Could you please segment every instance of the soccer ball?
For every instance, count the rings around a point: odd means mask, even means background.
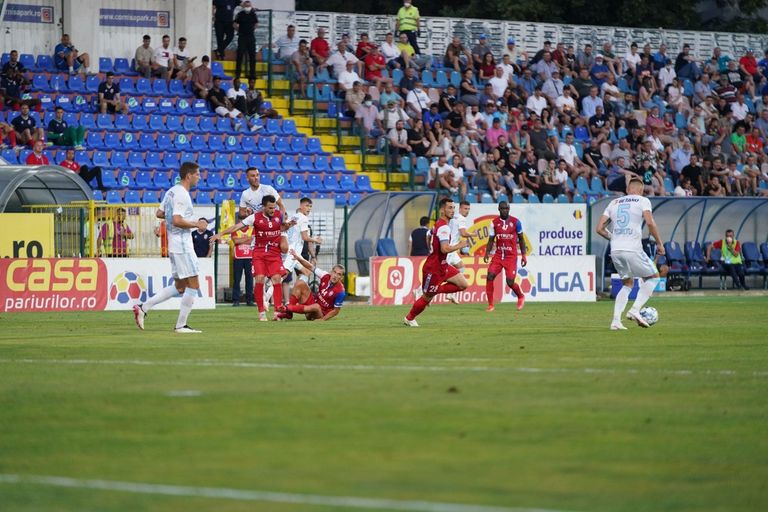
[[[656,309],[652,307],[645,307],[640,310],[640,315],[649,325],[653,325],[658,322],[659,317],[658,313]]]
[[[134,272],[130,271],[126,271],[119,274],[112,283],[109,294],[110,300],[116,301],[121,304],[131,304],[142,303],[147,300],[147,295],[146,286],[143,278]]]

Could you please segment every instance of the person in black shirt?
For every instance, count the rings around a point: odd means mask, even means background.
[[[22,63],[18,59],[18,54],[17,50],[12,50],[10,53],[10,57],[8,62],[3,65],[1,74],[4,76],[9,76],[11,72],[15,72],[24,73],[26,70]]]
[[[453,110],[453,105],[457,102],[456,90],[455,86],[450,83],[440,96],[438,104],[438,111],[445,120]]]
[[[0,105],[5,105],[11,109],[17,109],[22,105],[26,105],[39,111],[40,99],[34,98],[22,99],[22,96],[26,91],[31,83],[24,77],[19,69],[9,68],[6,75],[5,73],[0,79]]]
[[[605,115],[603,107],[598,104],[595,109],[595,114],[589,120],[589,129],[592,139],[593,140],[597,140],[598,143],[602,143],[607,141],[610,135],[610,125],[608,116]]]
[[[238,36],[235,77],[240,77],[241,64],[247,60],[248,72],[248,78],[255,78],[255,52],[256,52],[254,31],[258,23],[258,19],[256,11],[252,6],[250,1],[247,0],[242,3],[243,9],[235,16],[234,25],[238,32]]]
[[[21,114],[13,119],[11,123],[16,133],[16,139],[18,144],[25,145],[35,141],[44,141],[44,132],[42,128],[36,126],[36,122],[35,118],[30,116],[30,110],[28,105],[21,105]]]
[[[210,239],[214,234],[211,230],[208,230],[208,222],[206,218],[202,217],[198,221],[197,226],[197,230],[193,231],[192,234],[193,246],[197,257],[208,257],[211,248]]]
[[[464,103],[456,102],[452,105],[453,109],[447,116],[445,126],[447,130],[453,134],[458,134],[459,130],[464,124],[464,117],[465,119],[464,108],[465,108]]]
[[[420,227],[413,230],[409,237],[408,247],[409,247],[409,256],[429,256],[430,250],[427,238],[428,238],[429,228],[427,227],[429,223],[429,217],[424,216],[419,219]]]
[[[64,110],[61,106],[55,108],[55,118],[50,121],[48,127],[47,140],[54,145],[63,146],[73,146],[79,150],[84,149],[85,128],[81,126],[74,127],[70,127],[64,117]]]
[[[704,195],[705,183],[702,168],[697,154],[693,153],[690,158],[689,164],[684,167],[681,172],[681,176],[687,178],[690,182],[693,189],[695,189],[695,195]]]
[[[214,23],[216,35],[217,45],[216,53],[219,60],[223,60],[225,51],[234,38],[233,14],[235,7],[239,5],[239,0],[213,0],[214,12]]]
[[[538,162],[537,157],[532,148],[528,148],[524,157],[520,162],[518,166],[518,171],[521,177],[521,184],[523,189],[523,193],[527,195],[538,195],[540,188],[540,176],[538,170]]]
[[[404,99],[410,91],[414,89],[416,81],[422,81],[417,75],[415,71],[412,67],[407,67],[405,73],[399,84],[400,90],[400,94]]]
[[[113,81],[113,72],[106,72],[106,81],[99,85],[98,94],[99,99],[100,111],[103,114],[107,113],[114,114],[119,111],[124,114],[128,114],[128,106],[121,101],[119,84]]]

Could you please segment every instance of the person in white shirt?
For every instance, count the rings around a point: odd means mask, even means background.
[[[314,257],[314,244],[323,244],[322,237],[312,237],[310,233],[309,216],[311,213],[313,206],[312,200],[308,197],[303,197],[295,214],[288,219],[289,223],[293,220],[294,224],[287,230],[286,235],[288,242],[289,252],[283,255],[283,267],[288,273],[283,284],[284,291],[283,296],[288,298],[289,294],[289,284],[294,277],[293,273],[294,269],[300,275],[300,279],[307,281],[307,277],[312,274],[298,262],[290,253],[291,248],[297,254],[302,254],[305,242],[310,244],[310,256]]]
[[[380,111],[377,118],[384,130],[389,133],[391,130],[395,129],[398,122],[403,122],[404,126],[409,120],[407,113],[398,104],[397,106],[393,99],[387,102],[387,106]]]
[[[170,70],[177,66],[176,65],[173,51],[170,47],[170,38],[167,34],[162,37],[162,45],[154,50],[152,71],[153,75],[158,76],[167,80],[170,78]]]
[[[197,58],[196,56],[190,57],[188,49],[186,48],[187,40],[185,37],[180,37],[178,41],[178,46],[173,49],[173,53],[175,62],[171,78],[184,81],[191,77],[192,70],[195,66],[194,62]]]
[[[360,76],[363,72],[363,63],[352,53],[348,51],[344,42],[339,42],[337,46],[338,51],[330,55],[325,64],[332,69],[334,75],[337,79],[347,69],[347,62],[353,62],[357,67],[357,72]]]
[[[658,78],[660,89],[663,90],[669,85],[671,84],[676,75],[672,62],[668,60],[663,68],[659,71]]]
[[[502,68],[503,72],[502,77],[509,82],[510,86],[514,85],[515,66],[512,63],[510,55],[505,53],[502,58],[502,62],[498,66]]]
[[[488,83],[492,86],[493,94],[498,98],[502,98],[506,90],[509,86],[509,82],[504,76],[504,71],[501,66],[497,66],[495,70],[494,76],[490,79]]]
[[[564,142],[559,143],[558,148],[558,157],[566,162],[568,170],[574,182],[579,175],[583,175],[588,179],[591,172],[591,168],[582,162],[576,150],[574,143],[574,138],[573,134],[569,132],[566,137]]]
[[[295,25],[288,25],[286,34],[278,38],[272,46],[277,48],[277,58],[284,60],[290,60],[292,56],[299,48],[299,42],[301,38],[295,34]]]
[[[638,52],[638,45],[633,42],[630,47],[628,51],[625,55],[623,59],[626,65],[631,72],[634,77],[637,64],[639,64],[641,60],[640,54]]]
[[[627,314],[627,318],[635,321],[642,327],[650,327],[640,314],[642,308],[650,298],[659,281],[659,273],[654,263],[642,249],[643,222],[647,225],[650,234],[656,242],[657,254],[665,255],[664,246],[652,214],[652,207],[650,201],[642,195],[644,187],[641,178],[631,178],[627,186],[627,195],[613,200],[608,206],[600,219],[596,228],[597,234],[610,241],[612,261],[623,282],[623,286],[616,298],[610,330],[626,330],[621,321],[621,316],[627,303],[635,278],[640,278],[640,283],[636,300]],[[610,222],[612,226],[611,232],[606,228]]]
[[[471,205],[469,201],[463,200],[459,204],[459,208],[452,219],[449,222],[451,245],[456,245],[461,239],[469,239],[471,235],[468,230],[470,224],[468,217],[470,211]],[[464,273],[464,264],[461,257],[469,254],[469,249],[465,248],[461,250],[448,253],[446,258],[446,262],[456,268],[459,272]],[[458,292],[446,295],[446,299],[455,304],[460,304]]]
[[[731,111],[734,120],[739,121],[743,121],[746,117],[749,112],[748,106],[744,102],[744,95],[740,92],[737,97],[737,101],[730,104]]]
[[[562,95],[565,86],[562,79],[561,79],[559,70],[555,70],[550,78],[543,83],[542,88],[542,94],[546,97],[550,104],[555,105],[558,97]]]
[[[241,196],[238,213],[239,218],[243,219],[254,213],[258,213],[263,209],[262,200],[265,195],[275,196],[277,205],[281,212],[284,218],[286,218],[286,210],[282,200],[275,188],[269,185],[260,184],[260,171],[254,167],[249,167],[246,171],[246,176],[250,187],[244,191]]]
[[[167,226],[168,251],[174,283],[162,289],[143,304],[138,304],[133,307],[135,321],[140,330],[144,330],[144,323],[148,312],[155,306],[172,298],[181,297],[179,314],[174,331],[180,334],[202,333],[201,331],[190,328],[187,324],[187,320],[200,289],[198,262],[192,239],[192,231],[196,229],[198,221],[189,191],[196,186],[200,178],[200,169],[196,163],[187,161],[182,164],[179,172],[180,182],[167,191],[163,197],[161,207],[155,212],[158,218],[165,219]]]
[[[406,97],[406,112],[412,119],[422,119],[422,112],[429,109],[431,101],[423,88],[423,84],[420,80],[416,80],[413,90],[409,91]]]
[[[350,91],[353,87],[354,83],[359,82],[362,84],[364,82],[357,72],[354,69],[355,63],[351,61],[346,61],[346,69],[337,76],[338,83],[342,87],[344,91]]]
[[[577,112],[576,103],[571,94],[571,89],[569,85],[563,89],[563,94],[556,99],[555,104],[557,110],[561,113],[570,115]]]
[[[390,32],[385,35],[385,40],[381,45],[380,50],[385,59],[387,66],[391,69],[398,69],[408,66],[404,59],[408,58],[402,54],[402,51],[394,40],[394,35]]]
[[[529,112],[534,112],[538,116],[540,116],[543,109],[547,107],[547,101],[545,97],[541,94],[541,87],[537,85],[534,91],[534,95],[530,96],[529,97],[526,103],[526,107]]]

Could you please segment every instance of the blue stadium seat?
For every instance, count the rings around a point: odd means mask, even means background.
[[[57,93],[62,92],[68,92],[69,90],[64,75],[57,74],[50,77],[49,82],[49,90]]]
[[[184,117],[183,128],[187,133],[195,132],[199,132],[200,128],[196,117],[188,115]]]
[[[359,192],[374,192],[375,190],[371,187],[370,177],[366,175],[358,175],[356,182],[356,187]]]
[[[258,151],[266,153],[274,151],[273,142],[271,137],[263,136],[259,138],[258,145]]]
[[[153,189],[157,188],[153,182],[152,175],[154,173],[144,170],[142,170],[137,172],[135,180],[135,184],[138,188],[147,189]]]
[[[220,205],[221,204],[225,201],[229,199],[229,193],[224,191],[219,190],[219,191],[214,192],[213,202],[216,204]]]
[[[138,190],[127,190],[125,193],[124,199],[125,203],[141,203],[141,199],[140,194]]]
[[[137,80],[135,85],[137,94],[141,95],[146,96],[152,95],[152,86],[150,80],[142,77]]]
[[[268,172],[279,171],[282,167],[280,159],[278,155],[274,154],[270,154],[265,156],[264,163],[264,169]]]
[[[78,93],[82,93],[86,92],[85,82],[83,78],[80,74],[76,74],[70,76],[67,82],[67,85],[70,91]]]
[[[126,153],[119,149],[117,150],[113,150],[110,157],[110,164],[112,168],[123,169],[128,169],[129,165]]]
[[[321,176],[317,174],[311,174],[307,179],[307,189],[311,191],[324,191],[325,189],[323,182],[323,180]]]
[[[755,274],[765,275],[766,267],[761,261],[760,252],[757,245],[753,242],[744,242],[741,244],[742,248],[742,253],[744,260],[744,264],[745,272],[750,275],[757,275]]]
[[[547,193],[545,193],[542,198],[542,203],[546,204],[550,204],[554,203],[554,198],[551,194]]]
[[[239,133],[239,130],[234,129],[230,117],[217,117],[215,124],[215,130],[220,133],[227,133],[232,134]]]
[[[49,82],[47,77],[42,74],[34,74],[32,81],[32,86],[33,90],[48,92],[52,92],[52,90],[49,86]]]
[[[132,95],[136,94],[135,82],[130,78],[125,77],[120,79],[119,85],[120,85],[121,94],[126,95]]]
[[[217,136],[210,135],[208,138],[207,143],[210,150],[214,152],[219,152],[224,151],[225,148],[224,143],[221,137]]]
[[[121,187],[126,188],[134,188],[135,185],[133,177],[131,172],[124,170],[117,172],[117,180]]]
[[[268,135],[276,135],[281,133],[280,123],[278,119],[268,119],[264,126],[264,133]]]
[[[113,72],[114,70],[112,59],[108,57],[99,57],[99,73]]]
[[[515,193],[512,198],[512,203],[515,204],[520,204],[527,203],[525,199],[521,194]]]
[[[156,112],[158,108],[158,104],[156,99],[152,97],[145,97],[141,105],[141,109],[143,113],[150,114]]]
[[[258,147],[255,137],[250,135],[244,135],[241,139],[241,143],[242,151],[247,152],[245,153],[250,153],[258,151]]]
[[[606,195],[608,194],[604,187],[602,180],[598,177],[592,177],[590,184],[590,190],[592,194],[597,195]]]
[[[102,132],[94,131],[89,131],[86,137],[86,145],[91,148],[97,148],[104,149],[104,141]]]
[[[50,55],[41,54],[37,56],[36,67],[38,71],[54,71],[55,68],[52,56]]]
[[[143,153],[136,151],[129,151],[128,157],[129,165],[134,168],[138,169],[142,169],[146,167],[144,159]]]
[[[351,206],[355,205],[362,199],[363,195],[364,194],[356,193],[350,193],[347,203]]]
[[[351,192],[356,191],[356,187],[353,175],[347,174],[349,175],[342,175],[339,181],[338,188],[339,191],[347,191]]]
[[[330,172],[330,166],[329,161],[327,157],[322,155],[317,155],[314,160],[315,169],[320,172]],[[408,159],[403,159],[406,160]]]
[[[248,167],[254,167],[260,170],[260,171],[265,169],[265,157],[264,155],[252,153],[248,158]]]
[[[138,142],[135,137],[133,133],[129,131],[125,131],[121,140],[121,144],[124,149],[132,150],[138,148]]]
[[[209,189],[216,190],[224,188],[224,185],[222,179],[222,173],[218,171],[213,171],[209,170],[207,174],[206,183]]]
[[[289,139],[287,137],[279,136],[275,137],[274,144],[274,150],[279,153],[283,154],[291,152],[290,143]]]
[[[322,181],[322,186],[326,191],[333,192],[340,192],[341,190],[337,181],[334,175],[330,174],[326,174]]]
[[[567,195],[565,194],[559,194],[556,199],[558,200],[555,202],[562,204],[569,203],[569,199]]]
[[[113,69],[116,74],[134,76],[139,74],[132,70],[127,58],[115,58]]]
[[[160,153],[151,151],[146,154],[145,163],[146,168],[152,169],[159,170],[163,169],[164,167],[162,163],[162,159]]]
[[[282,133],[285,135],[298,135],[298,132],[296,126],[295,120],[291,119],[283,119],[281,127]]]
[[[231,168],[229,157],[226,153],[217,153],[214,160],[214,167],[217,169],[226,170],[230,170]]]
[[[104,201],[104,195],[102,191],[97,189],[96,190],[92,190],[93,196],[94,201]]]
[[[347,170],[344,158],[339,156],[335,156],[331,158],[330,169],[337,172],[347,172]],[[402,160],[408,160],[407,158]]]
[[[198,154],[197,162],[199,166],[203,169],[211,169],[215,168],[215,166],[213,158],[213,154],[209,152],[202,152]]]
[[[89,131],[97,129],[95,118],[93,114],[85,113],[81,113],[79,119],[79,125]]]
[[[320,154],[324,153],[320,139],[315,137],[308,137],[307,140],[307,152],[311,154]]]
[[[302,137],[293,137],[291,140],[291,151],[297,154],[306,153],[307,151],[306,138]]]
[[[146,204],[155,204],[160,202],[159,192],[155,190],[145,190],[142,197],[142,202]]]
[[[205,152],[209,151],[208,145],[204,136],[200,135],[193,135],[190,141],[190,145],[192,150],[197,151],[205,151]]]
[[[664,244],[666,252],[666,256],[669,266],[670,273],[687,274],[688,272],[688,266],[683,252],[678,242],[668,242]]]
[[[242,149],[238,140],[234,135],[229,135],[224,138],[225,151],[232,152],[239,151]]]
[[[239,170],[244,170],[248,167],[247,160],[247,156],[243,153],[234,153],[231,158],[230,164],[232,168],[236,170],[241,169]]]
[[[103,129],[109,130],[110,129],[114,129],[113,117],[109,114],[98,114],[96,123],[98,128]]]
[[[166,190],[172,186],[170,181],[169,174],[165,172],[155,172],[153,178],[154,188],[161,190]]]
[[[105,199],[108,204],[118,204],[123,202],[119,190],[109,190],[106,195]]]
[[[200,131],[211,134],[217,131],[215,118],[209,117],[204,117],[199,120]]]
[[[173,140],[173,145],[176,149],[181,150],[186,150],[190,148],[190,143],[188,137],[183,133],[177,133]]]
[[[4,149],[0,154],[4,160],[11,164],[18,164],[17,154],[16,153],[14,149]]]
[[[187,96],[188,92],[185,89],[181,80],[174,79],[170,81],[169,91],[172,96],[176,97],[180,97]]]
[[[167,98],[162,98],[158,103],[158,113],[169,114],[175,111],[175,107],[174,103],[171,99]]]
[[[393,239],[389,238],[380,238],[377,243],[377,255],[381,256],[398,257],[396,246]]]
[[[155,79],[152,83],[152,91],[155,95],[164,96],[170,96],[171,94],[169,91],[167,82],[163,79]]]
[[[163,167],[171,169],[176,169],[180,167],[180,153],[173,151],[167,151],[163,154],[162,161]]]
[[[301,155],[298,160],[298,166],[299,170],[307,172],[311,172],[315,170],[313,158],[307,155]]]
[[[223,183],[223,188],[230,190],[234,189],[238,185],[238,181],[237,177],[235,173],[229,172],[224,177],[222,181]]]
[[[179,98],[175,104],[175,112],[180,115],[192,114],[192,108],[190,103],[187,99],[183,98]]]
[[[214,205],[210,192],[205,192],[201,191],[198,192],[195,200],[196,204],[201,205]]]
[[[298,163],[296,155],[284,155],[280,161],[280,166],[283,170],[288,171],[294,171],[298,170]]]
[[[37,97],[41,103],[41,108],[46,111],[53,111],[55,103],[54,99],[51,95],[47,94],[42,94]]]
[[[23,53],[19,55],[19,62],[26,68],[32,70],[36,70],[37,68],[35,61],[34,55],[30,54],[25,54]]]
[[[139,141],[139,145],[142,150],[150,150],[157,149],[157,145],[155,140],[151,133],[145,132],[141,134]]]
[[[167,151],[173,149],[173,141],[170,135],[166,133],[162,133],[158,135],[156,142],[158,149],[162,151]]]
[[[123,131],[130,130],[130,116],[123,114],[116,114],[114,121],[114,130]]]
[[[289,190],[297,192],[307,192],[309,191],[305,182],[304,177],[300,174],[293,174],[288,185]]]

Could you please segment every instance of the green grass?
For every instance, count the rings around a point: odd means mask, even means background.
[[[45,475],[162,484],[581,511],[768,511],[768,299],[755,297],[653,299],[662,319],[653,329],[607,330],[613,304],[528,304],[522,314],[505,304],[489,315],[481,305],[432,306],[419,318],[422,328],[412,330],[399,324],[406,308],[347,307],[338,319],[325,324],[300,321],[262,324],[251,308],[193,311],[189,324],[206,331],[197,337],[171,334],[176,312],[152,312],[143,333],[135,328],[131,313],[37,314],[0,315],[0,474]],[[0,511],[330,511],[334,507],[144,494],[0,482]],[[199,396],[168,396],[169,391],[199,391]],[[231,362],[258,363],[238,367]]]

